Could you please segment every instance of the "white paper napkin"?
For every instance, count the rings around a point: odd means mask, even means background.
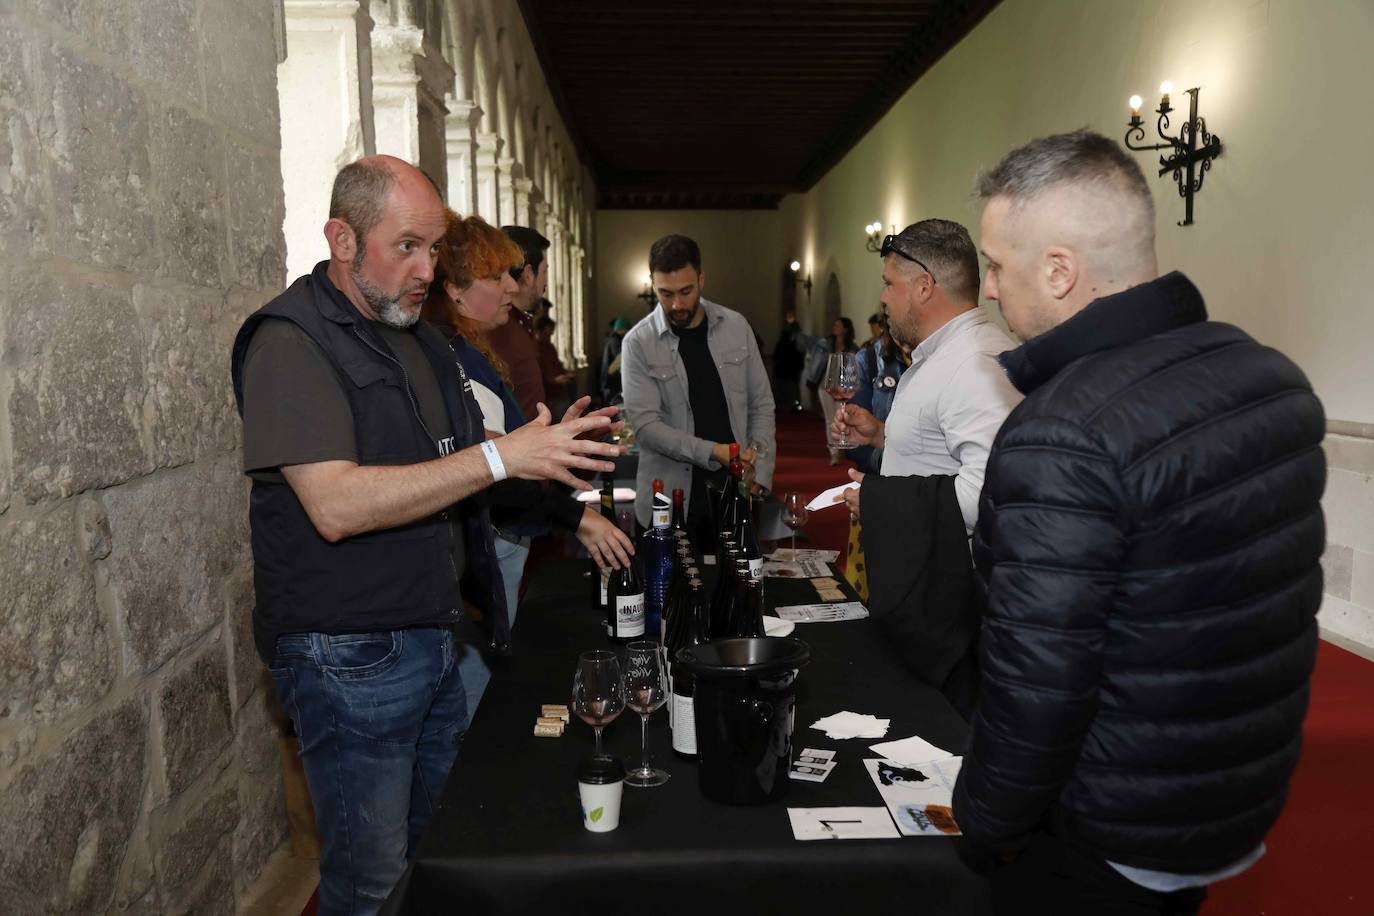
[[[882,737],[886,735],[890,720],[877,718],[871,715],[848,712],[842,712],[820,719],[809,727],[825,731],[829,738],[837,740],[859,737],[865,738]]]
[[[954,755],[928,742],[919,736],[912,736],[903,739],[871,745],[870,749],[884,757],[907,766],[948,758]]]
[[[844,503],[844,493],[849,490],[859,488],[859,484],[853,481],[825,490],[810,501],[805,508],[812,511]]]

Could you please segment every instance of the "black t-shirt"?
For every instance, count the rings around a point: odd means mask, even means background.
[[[351,406],[336,372],[317,344],[290,320],[265,320],[251,338],[244,362],[243,431],[244,469],[254,479],[270,483],[285,483],[279,467],[333,460],[358,461]],[[371,327],[402,364],[424,422],[442,456],[456,450],[450,419],[435,374],[413,331],[396,329],[371,321]],[[460,575],[464,567],[464,545],[461,528],[456,519],[450,527],[454,562]]]
[[[687,377],[689,398],[694,420],[693,434],[700,439],[715,443],[732,443],[735,438],[730,422],[728,406],[718,370],[708,346],[708,330],[709,318],[705,317],[696,328],[672,328],[679,339],[679,355],[683,362]],[[689,517],[696,519],[708,513],[709,501],[705,486],[710,479],[722,476],[720,471],[712,472],[694,465]]]

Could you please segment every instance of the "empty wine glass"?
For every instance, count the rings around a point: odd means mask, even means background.
[[[809,517],[809,512],[807,508],[807,501],[802,494],[794,491],[789,491],[782,497],[782,507],[781,520],[792,532],[792,545],[791,558],[794,562],[796,558],[796,531],[805,526]]]
[[[625,684],[620,663],[615,653],[607,650],[593,650],[580,654],[573,684],[571,710],[593,728],[595,736],[595,755],[602,755],[602,729],[621,714],[626,704]]]
[[[641,765],[627,774],[625,781],[628,786],[651,787],[666,784],[671,774],[651,766],[647,744],[647,724],[650,714],[664,704],[667,698],[666,671],[662,647],[654,641],[638,641],[627,644],[625,683],[628,706],[641,716]]]
[[[838,404],[836,414],[842,417],[845,403],[855,395],[859,386],[859,374],[856,354],[852,352],[841,352],[829,354],[823,386],[826,391]],[[829,444],[834,448],[845,449],[855,447],[842,432],[837,436],[831,436]],[[827,430],[828,436],[831,431]]]

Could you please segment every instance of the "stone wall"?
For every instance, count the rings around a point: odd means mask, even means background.
[[[285,836],[273,695],[250,643],[251,572],[238,427],[228,380],[228,349],[241,319],[280,289],[285,275],[274,24],[280,0],[8,0],[0,5],[0,602],[0,909],[10,912],[228,912]]]

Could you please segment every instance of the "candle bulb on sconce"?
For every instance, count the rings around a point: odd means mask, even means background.
[[[876,253],[880,251],[881,243],[882,224],[878,220],[864,226],[866,238],[866,249],[871,252]],[[895,234],[895,225],[892,232]]]
[[[794,275],[793,279],[806,289],[809,297],[813,285],[809,272],[804,279],[800,274],[801,263],[797,260],[792,260],[788,266],[789,271]]]
[[[1185,199],[1185,218],[1178,225],[1192,225],[1194,196],[1201,190],[1205,175],[1221,152],[1222,146],[1219,138],[1208,131],[1205,120],[1198,115],[1198,88],[1189,88],[1189,115],[1187,121],[1180,125],[1176,136],[1169,136],[1172,83],[1166,79],[1160,84],[1161,98],[1158,110],[1157,133],[1164,142],[1151,145],[1135,145],[1146,138],[1139,108],[1143,100],[1135,94],[1130,98],[1131,114],[1124,143],[1127,148],[1138,151],[1167,150],[1170,154],[1160,156],[1158,175],[1171,173],[1178,186],[1179,195]]]

